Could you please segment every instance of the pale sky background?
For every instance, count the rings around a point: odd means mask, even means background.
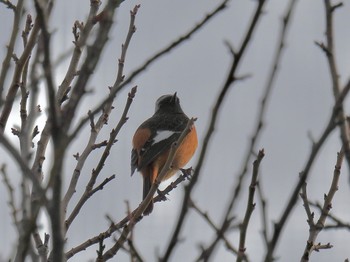
[[[232,58],[223,40],[231,42],[235,48],[239,46],[256,5],[256,1],[237,0],[230,2],[228,7],[188,41],[159,60],[133,81],[133,85],[138,85],[138,91],[129,113],[130,118],[122,130],[99,180],[116,173],[117,178],[88,201],[68,233],[67,250],[106,229],[108,223],[104,214],[109,214],[118,222],[125,214],[125,199],[135,208],[140,201],[142,193],[142,178],[137,174],[130,178],[130,155],[132,135],[140,123],[153,114],[155,101],[159,96],[177,91],[184,111],[190,116],[198,117],[196,124],[199,137],[199,152],[213,105],[226,76]],[[286,47],[267,113],[264,131],[257,148],[265,148],[266,155],[261,165],[260,180],[268,202],[269,224],[271,230],[273,221],[279,218],[310,152],[311,144],[308,131],[316,138],[321,134],[329,118],[334,99],[325,55],[313,42],[324,40],[325,22],[323,1],[298,1],[286,42]],[[193,195],[194,201],[213,218],[214,222],[219,225],[233,189],[254,128],[260,99],[273,58],[281,23],[288,1],[284,0],[271,0],[265,6],[265,11],[239,68],[239,74],[251,74],[252,77],[232,86],[225,99],[201,174]],[[125,65],[126,76],[156,52],[183,34],[217,5],[217,1],[160,0],[146,1],[132,1],[124,1],[118,11],[110,39],[89,86],[96,89],[94,94],[87,96],[80,107],[82,115],[107,93],[107,87],[114,83],[118,57],[129,23],[129,11],[135,4],[142,3],[136,19],[137,30],[130,45]],[[136,226],[134,234],[136,247],[147,261],[155,261],[156,252],[163,253],[178,215],[178,208],[182,200],[183,190],[182,184],[169,195],[169,201],[156,205],[153,213]],[[55,31],[53,42],[54,57],[72,46],[71,28],[75,20],[84,20],[88,13],[89,1],[74,1],[62,0],[56,2],[50,28]],[[322,201],[331,181],[337,152],[340,148],[339,134],[336,130],[326,142],[313,166],[308,183],[308,193],[311,200]],[[308,234],[305,211],[299,199],[284,231],[275,254],[282,261],[298,261],[302,255]],[[191,211],[181,235],[185,241],[177,247],[171,261],[193,261],[200,253],[199,244],[208,245],[215,236],[214,232],[195,212]],[[341,84],[345,83],[350,75],[350,6],[348,1],[344,1],[344,7],[335,12],[335,49]],[[317,241],[334,245],[332,249],[312,253],[311,261],[343,261],[350,256],[349,248],[350,234],[344,231],[322,231]],[[16,235],[11,226],[7,204],[8,197],[5,187],[0,184],[0,217],[0,257],[7,258],[16,239]],[[258,203],[248,229],[247,252],[252,261],[261,261],[264,253],[260,221],[260,208]],[[347,166],[344,162],[339,191],[335,195],[332,212],[345,221],[350,221],[349,199],[350,195]],[[12,21],[12,12],[0,4],[0,58],[3,59]],[[100,135],[99,141],[106,139],[112,127],[116,124],[123,109],[130,84],[117,98],[114,104],[116,108],[110,118],[109,123]],[[81,134],[81,140],[70,147],[65,165],[66,184],[75,166],[74,152],[82,152],[86,142],[85,138],[89,128]],[[99,159],[100,151],[96,151],[90,157],[83,171],[78,190],[73,199],[70,208],[79,198],[92,169]],[[99,246],[95,245],[74,257],[69,261],[87,261],[94,258]],[[10,176],[15,186],[19,178],[18,171],[0,148],[2,156],[0,164],[7,161]],[[221,245],[212,261],[232,261],[233,256]],[[241,196],[241,204],[234,210],[238,220],[243,219],[248,193],[247,189]],[[66,62],[55,70],[57,84],[62,81],[67,66]],[[234,231],[227,236],[237,248],[239,233]],[[126,255],[120,252],[118,261],[128,261]],[[195,166],[198,153],[188,166]],[[13,118],[10,124],[19,123],[19,119]],[[17,51],[23,50],[19,44]],[[45,163],[49,167],[49,159]]]

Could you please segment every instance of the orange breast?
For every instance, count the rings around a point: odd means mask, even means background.
[[[172,169],[168,171],[166,175],[163,180],[167,179],[174,175],[179,169],[184,167],[190,160],[194,154],[196,150],[198,145],[198,141],[197,134],[195,126],[193,126],[190,131],[181,144],[177,150],[172,165]],[[169,150],[158,158],[153,164],[153,177],[152,182],[154,181],[159,171],[160,172],[167,160],[169,152]]]

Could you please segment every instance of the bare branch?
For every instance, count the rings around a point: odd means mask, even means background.
[[[16,94],[20,85],[20,80],[24,66],[29,58],[32,50],[35,46],[40,27],[38,20],[36,18],[27,44],[24,49],[22,54],[16,63],[15,70],[13,76],[12,82],[8,91],[0,117],[0,133],[4,133],[5,128],[8,120],[9,115],[10,115]]]
[[[41,196],[44,197],[44,192],[38,179],[29,168],[25,162],[23,160],[18,152],[10,143],[4,136],[4,135],[0,133],[0,144],[4,144],[3,145],[15,160],[22,170],[24,176],[28,178],[33,184],[34,188],[36,188]]]
[[[162,191],[158,190],[157,191],[158,194],[154,197],[153,201],[154,203],[157,202],[165,201],[167,200],[166,195],[167,195],[179,185],[179,184],[187,179],[190,179],[191,174],[193,171],[192,167],[187,169],[181,169],[182,174],[173,182],[172,182],[163,190]]]
[[[345,229],[350,230],[350,223],[344,221],[337,217],[333,214],[329,213],[328,216],[328,218],[329,220],[335,222],[331,224],[325,224],[323,230],[336,229],[340,229],[344,228]],[[310,206],[315,207],[321,212],[323,207],[319,202],[314,202],[308,201]]]
[[[255,189],[258,182],[258,178],[259,168],[261,162],[265,154],[263,149],[259,151],[257,158],[254,162],[253,165],[253,171],[251,181],[251,183],[249,187],[249,195],[247,203],[246,212],[242,223],[240,226],[240,231],[239,252],[237,258],[237,262],[243,261],[245,257],[245,250],[246,252],[245,242],[247,231],[248,226],[250,218],[254,210],[255,206],[254,199]]]
[[[87,185],[85,190],[79,201],[65,222],[66,226],[66,230],[68,230],[70,225],[78,214],[82,207],[89,198],[97,191],[103,188],[103,186],[115,177],[115,175],[105,180],[101,185],[94,189],[93,188],[96,182],[96,180],[102,169],[116,138],[123,125],[127,122],[127,115],[134,97],[136,93],[136,87],[134,87],[128,95],[128,98],[122,115],[116,127],[111,131],[109,139],[99,162],[96,168],[92,172],[90,180]],[[62,206],[66,209],[69,201],[74,193],[77,182],[77,177],[76,176],[78,170],[80,175],[79,165],[75,170],[69,187],[65,196],[62,202]],[[79,164],[83,156],[79,156],[78,162]]]
[[[315,226],[314,219],[314,214],[315,213],[311,212],[310,206],[308,201],[307,190],[307,184],[306,181],[302,187],[302,192],[300,193],[301,199],[302,197],[304,207],[307,215],[307,221],[310,227],[311,228]]]
[[[18,215],[17,217],[18,209],[16,206],[15,196],[14,192],[14,188],[11,183],[7,174],[6,170],[6,166],[7,165],[3,164],[0,170],[3,178],[3,182],[8,192],[9,200],[8,199],[8,204],[10,208],[12,219],[14,224],[17,228],[19,230],[18,225],[19,227]]]
[[[97,13],[99,9],[101,2],[98,0],[90,0],[90,9],[89,14],[84,24],[77,21],[74,23],[73,32],[75,28],[80,30],[79,37],[76,32],[74,35],[75,39],[74,43],[75,47],[72,54],[70,63],[63,81],[59,87],[57,94],[57,100],[61,103],[64,96],[67,92],[73,80],[76,75],[78,64],[80,60],[82,54],[88,38],[95,24],[93,20]]]
[[[76,109],[80,102],[83,96],[86,92],[86,85],[90,78],[100,58],[102,51],[108,40],[108,36],[111,28],[113,24],[113,19],[116,9],[119,5],[119,1],[109,0],[106,4],[102,12],[104,17],[99,21],[100,25],[99,29],[96,33],[96,37],[92,45],[87,47],[87,52],[85,61],[83,62],[78,76],[75,83],[72,87],[70,97],[66,105],[64,105],[62,110],[62,114],[66,116],[63,125],[63,129],[68,130],[70,126],[75,115]],[[74,70],[74,75],[76,73]]]
[[[6,5],[8,7],[6,8],[12,9],[15,13],[18,8],[18,3],[17,6],[13,4],[10,0],[0,0],[0,3],[2,3]]]
[[[10,38],[9,43],[7,46],[7,52],[2,64],[0,75],[0,109],[1,109],[4,101],[3,96],[5,81],[8,74],[8,71],[10,67],[11,57],[12,57],[14,53],[14,49],[21,21],[24,2],[24,0],[20,0],[18,1],[16,6],[12,4],[12,2],[8,0],[1,0],[0,3],[1,2],[5,4],[14,11],[14,17],[12,26],[12,30]]]
[[[333,14],[335,9],[343,6],[340,4],[332,5],[330,0],[325,0],[326,26],[326,43],[324,48],[329,51],[326,54],[332,81],[332,87],[335,100],[337,100],[341,92],[341,88],[339,80],[339,75],[336,62],[335,52],[334,45],[333,18]],[[342,142],[346,160],[347,160],[349,171],[350,169],[350,142],[349,125],[347,120],[346,122],[346,115],[344,109],[342,105],[339,106],[338,116],[339,120],[343,123],[339,126],[340,130],[340,137]]]
[[[190,203],[190,207],[194,209],[209,225],[216,233],[218,237],[224,241],[226,248],[234,254],[236,255],[238,254],[238,250],[234,247],[226,237],[224,234],[226,232],[230,225],[233,219],[227,222],[225,229],[226,230],[223,230],[217,227],[213,221],[209,216],[207,212],[203,212],[191,199]],[[209,249],[204,249],[199,257],[196,261],[202,261],[202,260],[207,258],[208,256],[207,257],[208,252],[212,252],[211,251],[210,247]],[[245,256],[246,261],[249,261],[247,257]]]
[[[71,179],[70,185],[64,197],[63,202],[63,209],[66,211],[68,204],[75,191],[77,183],[79,179],[81,170],[87,158],[90,154],[94,147],[99,131],[102,129],[103,125],[107,123],[109,115],[113,107],[112,106],[115,96],[111,96],[112,90],[110,92],[110,99],[108,103],[104,104],[104,109],[101,115],[95,124],[93,117],[95,116],[89,110],[88,117],[90,121],[91,131],[89,140],[87,145],[83,152],[79,157],[78,162],[75,169]],[[118,71],[114,87],[112,89],[117,88],[122,81],[123,77],[124,62],[126,58],[127,49],[133,34],[135,31],[135,17],[137,13],[139,6],[137,5],[131,13],[131,17],[130,21],[129,30],[125,42],[122,47],[121,56],[119,60],[119,64]],[[127,113],[134,97],[136,92],[136,87],[134,87],[129,94],[128,102],[125,107],[124,112],[120,121],[118,125],[124,124],[127,119]],[[75,138],[78,133],[83,126],[84,125],[79,125],[73,132],[70,137],[71,142],[74,137]],[[115,138],[119,130],[116,130],[115,136],[111,134],[114,138],[112,142],[114,143]]]
[[[49,250],[48,246],[50,237],[50,235],[45,233],[44,236],[44,242],[42,242],[38,232],[36,232],[33,234],[33,238],[35,242],[36,246],[40,259],[41,262],[47,262],[48,260],[48,254]]]
[[[222,105],[222,103],[229,89],[235,80],[234,76],[235,76],[237,68],[252,36],[254,30],[261,15],[262,11],[265,1],[261,0],[258,4],[253,17],[246,34],[243,39],[242,44],[232,62],[231,67],[227,76],[224,84],[217,99],[212,112],[209,126],[206,132],[202,145],[202,149],[200,153],[199,159],[193,176],[189,184],[186,189],[179,217],[172,235],[167,248],[161,260],[164,261],[168,261],[178,241],[178,238],[188,211],[188,204],[190,199],[190,195],[198,179],[207,151],[208,146],[212,136],[214,129],[216,125],[217,118]],[[227,213],[224,219],[223,226],[229,215]],[[226,6],[226,0],[221,4]]]
[[[309,236],[301,261],[305,262],[309,261],[312,251],[318,251],[321,249],[328,249],[332,247],[329,243],[325,245],[321,245],[320,243],[316,244],[315,243],[317,237],[324,227],[327,217],[332,207],[332,202],[335,194],[338,189],[338,186],[341,168],[344,156],[344,151],[343,147],[338,154],[331,185],[327,195],[325,195],[324,203],[322,209],[321,215],[319,219],[316,224],[312,223],[309,223],[310,228],[309,231]]]
[[[269,241],[267,252],[265,258],[265,262],[273,260],[273,253],[276,247],[276,245],[281,233],[281,231],[285,224],[289,215],[296,203],[298,198],[299,193],[301,189],[308,177],[311,168],[319,151],[330,134],[334,130],[337,125],[336,117],[338,112],[338,108],[342,103],[346,95],[341,95],[340,95],[333,108],[332,114],[330,118],[326,127],[318,140],[314,143],[307,161],[305,166],[299,178],[299,180],[293,191],[288,203],[285,207],[283,212],[279,220],[274,225],[274,231],[272,236]],[[346,94],[350,91],[346,90]]]

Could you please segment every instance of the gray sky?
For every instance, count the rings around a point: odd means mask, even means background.
[[[184,111],[190,116],[198,117],[196,124],[200,142],[205,134],[213,104],[224,81],[231,59],[230,53],[224,44],[225,39],[238,48],[257,1],[241,1],[230,1],[229,7],[221,13],[188,41],[162,58],[132,83],[138,86],[138,92],[129,114],[130,119],[122,130],[108,160],[100,180],[115,173],[118,177],[87,203],[69,232],[68,249],[105,229],[109,224],[103,216],[107,213],[119,221],[125,214],[125,200],[129,200],[132,207],[136,207],[141,199],[142,178],[137,174],[130,178],[130,155],[132,135],[140,123],[153,114],[155,99],[164,94],[178,92]],[[324,40],[325,24],[323,1],[298,1],[286,43],[286,47],[267,113],[264,130],[257,148],[265,148],[266,155],[261,166],[260,180],[267,199],[271,231],[273,221],[279,218],[310,152],[311,144],[308,132],[317,140],[329,118],[333,101],[329,71],[325,55],[313,42]],[[253,131],[259,103],[271,64],[287,1],[274,0],[267,3],[263,16],[238,70],[240,74],[251,74],[251,77],[232,86],[225,100],[193,198],[200,208],[208,212],[215,222],[219,224],[239,171]],[[218,3],[211,1],[185,1],[154,0],[142,2],[136,21],[137,30],[129,48],[125,66],[126,76],[157,51],[186,32]],[[183,185],[169,195],[169,201],[156,206],[153,213],[135,227],[135,244],[146,261],[152,261],[158,250],[162,253],[177,217],[178,209],[183,193]],[[124,39],[129,22],[129,10],[140,1],[126,1],[119,9],[111,38],[89,86],[96,89],[94,94],[85,98],[81,108],[82,115],[99,99],[107,95],[107,87],[114,83],[121,43]],[[71,1],[63,0],[56,3],[51,23],[54,34],[53,48],[56,56],[72,46],[71,28],[75,20],[83,20],[88,13],[89,1]],[[330,184],[336,159],[336,152],[340,149],[339,134],[336,130],[326,142],[315,163],[308,184],[309,199],[321,201]],[[276,254],[283,261],[296,261],[301,257],[308,235],[307,218],[300,200],[291,216],[280,240]],[[208,245],[215,234],[199,216],[191,211],[182,234],[185,242],[177,247],[172,261],[193,261],[199,254],[198,244]],[[345,83],[349,76],[350,61],[349,6],[347,2],[335,14],[335,40],[336,56],[341,83]],[[344,231],[329,231],[320,233],[318,241],[335,245],[332,249],[313,253],[311,261],[341,261],[350,256],[348,246],[350,235]],[[252,261],[260,261],[264,250],[261,233],[260,208],[258,204],[248,229],[247,251]],[[9,256],[9,246],[15,242],[15,234],[11,231],[4,185],[0,185],[1,234],[0,243],[0,255]],[[332,212],[346,221],[350,220],[348,172],[345,162],[339,190],[336,194]],[[105,140],[112,127],[116,124],[123,109],[130,86],[117,97],[113,113],[99,140]],[[0,16],[5,23],[0,29],[0,58],[4,55],[12,19],[11,12],[0,5]],[[75,161],[72,155],[83,150],[85,143],[82,132],[81,140],[70,147],[65,169],[66,183],[71,175]],[[72,204],[77,200],[92,168],[97,164],[101,150],[92,154],[85,168]],[[70,261],[84,261],[95,256],[96,245],[75,257]],[[238,220],[243,218],[247,196],[247,189],[241,196],[241,203],[235,211]],[[221,246],[217,251],[216,261],[227,261],[233,257]],[[67,63],[56,69],[57,83],[62,81]],[[227,236],[237,247],[239,233],[234,231]],[[189,166],[196,164],[197,154]],[[9,167],[10,171],[16,174],[16,169]],[[127,257],[121,254],[120,259]]]

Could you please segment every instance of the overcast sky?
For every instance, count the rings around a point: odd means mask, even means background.
[[[153,114],[155,101],[161,95],[177,92],[184,110],[188,116],[198,117],[196,124],[199,137],[199,151],[206,130],[213,105],[227,73],[232,58],[223,41],[229,41],[235,47],[239,46],[257,2],[241,0],[230,2],[228,7],[190,39],[154,64],[131,83],[138,86],[138,91],[129,113],[130,119],[122,130],[101,175],[101,180],[115,173],[118,177],[87,203],[68,235],[68,249],[104,230],[109,225],[104,216],[109,213],[118,222],[125,214],[125,200],[129,200],[132,207],[136,207],[140,201],[142,193],[142,178],[137,174],[130,178],[130,156],[132,135],[140,123]],[[266,155],[261,165],[260,182],[267,198],[271,231],[273,221],[279,218],[310,152],[311,144],[309,133],[316,139],[320,136],[329,118],[334,101],[326,57],[313,41],[324,41],[325,21],[323,1],[298,1],[286,42],[286,46],[268,109],[262,137],[257,148],[265,148]],[[238,71],[242,75],[250,73],[251,77],[232,86],[225,100],[193,198],[200,208],[208,212],[218,226],[242,164],[253,130],[260,100],[274,54],[283,16],[288,0],[267,1],[263,15]],[[119,9],[108,45],[89,85],[95,92],[85,98],[80,110],[82,116],[98,100],[107,94],[109,86],[114,83],[121,44],[125,37],[129,23],[129,11],[135,4],[142,3],[136,19],[137,30],[130,45],[125,65],[126,76],[156,52],[183,34],[217,5],[217,1],[160,0],[146,1],[132,1],[124,1]],[[156,205],[153,213],[135,227],[135,244],[146,261],[152,261],[158,251],[162,254],[177,218],[178,208],[183,196],[183,185],[169,194],[169,201]],[[54,57],[72,47],[71,29],[75,20],[85,20],[89,9],[89,1],[74,1],[62,0],[55,3],[50,29],[55,30],[53,43]],[[340,148],[339,133],[334,132],[323,147],[311,171],[308,187],[310,199],[321,201],[331,182],[337,152]],[[299,201],[280,240],[276,254],[283,261],[296,261],[300,259],[308,236],[307,218],[301,202]],[[182,234],[185,242],[177,247],[172,261],[193,261],[199,254],[198,244],[208,245],[215,234],[197,214],[192,211]],[[342,85],[350,77],[350,10],[349,3],[345,1],[345,5],[335,13],[335,52]],[[350,237],[347,231],[327,231],[320,234],[318,241],[335,245],[332,249],[313,253],[311,261],[341,261],[350,256],[348,245]],[[16,238],[8,215],[7,196],[4,186],[0,184],[0,216],[0,256],[7,257]],[[261,233],[260,208],[258,204],[248,229],[247,252],[252,261],[261,261],[264,251]],[[331,211],[345,221],[350,221],[348,171],[345,163],[339,187]],[[0,4],[0,16],[3,24],[0,28],[0,58],[3,59],[12,21],[12,12]],[[117,122],[122,111],[130,85],[116,99],[115,108],[106,127],[99,137],[99,141],[106,139],[111,129]],[[88,127],[79,140],[69,148],[65,165],[66,184],[73,170],[75,160],[72,155],[83,150]],[[101,151],[96,151],[90,158],[85,168],[72,204],[78,199],[91,170],[95,166]],[[248,193],[246,189],[241,196],[241,204],[234,210],[238,221],[243,218]],[[84,261],[95,257],[97,246],[92,246],[87,251],[74,257],[71,261]],[[217,251],[215,261],[232,261],[232,255],[221,246]],[[68,64],[64,63],[55,70],[57,84],[61,82]],[[237,247],[239,234],[234,230],[228,237]],[[14,184],[17,178],[17,168],[9,167]],[[188,166],[196,164],[198,153]],[[0,164],[4,161],[11,163],[5,154]],[[126,256],[120,254],[121,261],[126,261]],[[11,124],[20,123],[13,118]]]

